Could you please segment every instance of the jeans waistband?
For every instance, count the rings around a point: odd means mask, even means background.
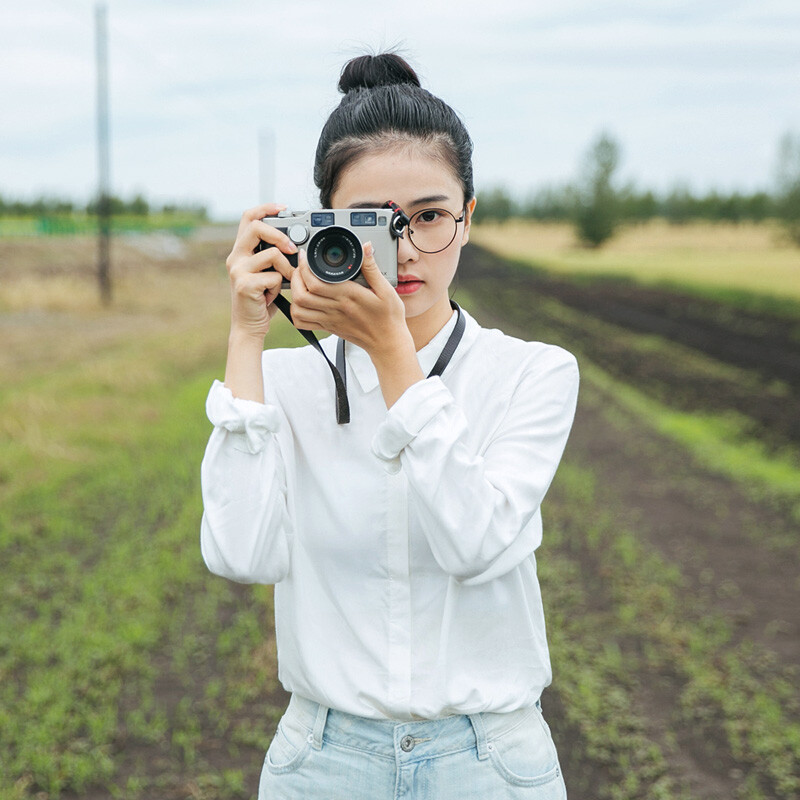
[[[321,749],[324,743],[361,750],[391,759],[420,760],[476,747],[480,760],[488,757],[490,744],[519,725],[533,713],[538,713],[539,704],[507,713],[484,712],[475,714],[453,716],[432,720],[410,721],[383,720],[360,717],[328,708],[293,693],[286,714],[308,731],[308,739],[316,749]]]

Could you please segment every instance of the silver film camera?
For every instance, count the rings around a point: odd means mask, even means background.
[[[262,221],[281,230],[301,249],[306,250],[311,271],[320,279],[328,283],[338,283],[350,280],[366,285],[366,281],[360,274],[363,261],[363,243],[370,241],[373,245],[376,264],[391,285],[397,285],[397,238],[402,237],[408,219],[398,207],[390,208],[344,209],[327,209],[303,212],[282,211],[275,217],[265,217]],[[293,267],[297,266],[297,254],[285,255]],[[269,243],[261,242],[255,252],[272,247]],[[284,280],[282,288],[289,288],[289,283]]]

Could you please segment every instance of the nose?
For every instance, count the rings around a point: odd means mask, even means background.
[[[419,252],[411,242],[407,230],[404,236],[398,240],[398,254],[397,259],[399,264],[413,263],[419,259]]]

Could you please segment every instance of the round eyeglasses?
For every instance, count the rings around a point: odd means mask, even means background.
[[[411,242],[418,251],[428,254],[437,253],[447,248],[454,240],[456,236],[458,223],[463,222],[465,218],[465,211],[457,219],[449,210],[438,208],[428,208],[417,212],[411,216],[406,228]]]

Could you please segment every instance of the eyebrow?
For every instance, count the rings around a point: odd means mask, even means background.
[[[440,194],[419,198],[410,203],[409,207],[413,207],[431,203],[436,203],[449,200],[449,196]],[[384,202],[366,201],[351,204],[347,207],[353,209],[378,208],[385,206]]]

